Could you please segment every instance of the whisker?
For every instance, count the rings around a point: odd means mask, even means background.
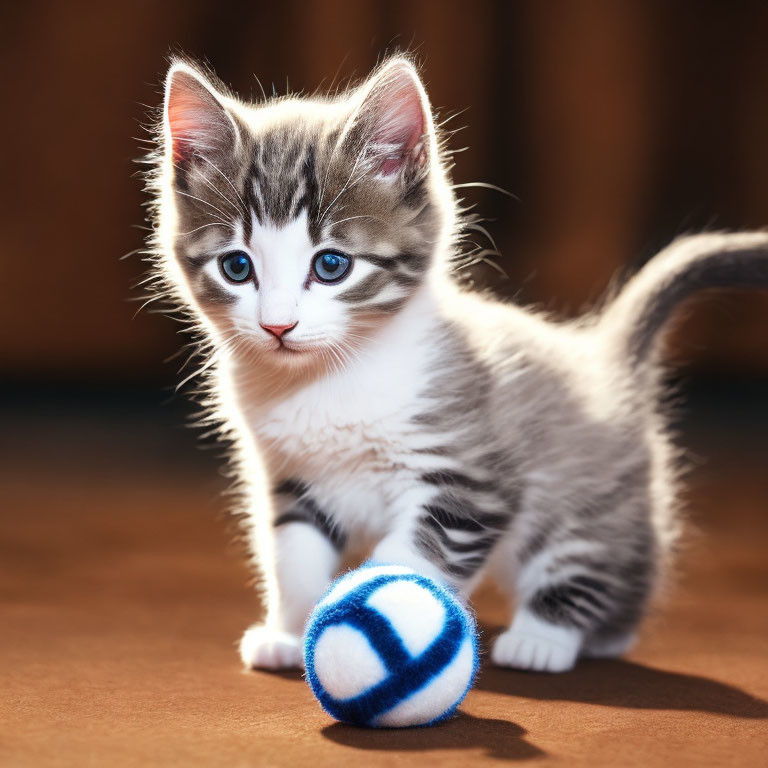
[[[498,186],[492,184],[481,182],[471,182],[452,185],[452,189],[469,188],[476,187],[490,189],[501,193],[521,203],[521,199],[516,195]]]
[[[181,236],[185,236],[193,234],[198,231],[205,228],[215,226],[222,226],[234,231],[235,227],[230,223],[225,223],[217,221],[218,222],[209,223],[199,226],[192,230],[185,232],[178,233]]]
[[[223,217],[219,220],[223,223],[227,223],[227,215],[217,207],[211,203],[200,198],[180,190],[176,190],[176,193],[183,196],[191,199],[208,206],[219,213]]]
[[[382,223],[387,224],[386,220],[376,216],[372,215],[356,215],[332,222],[331,227],[334,227],[345,222],[357,219],[367,218],[382,222]]]
[[[362,156],[362,151],[356,158],[348,179],[342,188],[324,210],[320,217],[320,222],[324,221],[325,217],[330,209],[347,189],[352,178],[356,170]]]
[[[234,209],[236,215],[241,215],[242,212],[236,203],[224,194],[204,175],[200,169],[198,169],[198,177],[210,188],[217,194],[217,196]]]
[[[152,251],[144,247],[140,247],[142,248],[137,248],[132,250],[125,254],[118,258],[122,261],[131,257],[138,254],[144,254],[148,255],[152,253]]]
[[[235,193],[242,207],[243,212],[247,212],[247,206],[244,200],[239,192],[230,179],[212,162],[207,158],[203,156],[203,158],[215,171],[221,175],[223,179],[227,182]]]

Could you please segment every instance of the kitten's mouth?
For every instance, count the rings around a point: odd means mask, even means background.
[[[299,361],[303,359],[308,359],[317,357],[321,352],[323,345],[322,340],[317,338],[311,339],[305,339],[275,338],[273,344],[269,345],[268,352],[273,355],[278,359]]]
[[[281,339],[277,339],[278,343],[274,350],[276,354],[283,355],[294,355],[305,354],[311,350],[306,345],[302,344],[297,345],[294,343],[284,341]]]

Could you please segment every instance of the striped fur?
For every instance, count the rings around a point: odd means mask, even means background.
[[[661,327],[678,302],[693,290],[711,285],[768,283],[768,238],[765,234],[709,235],[680,241],[642,271],[601,313],[567,325],[463,291],[450,278],[461,219],[449,180],[443,144],[421,83],[411,62],[400,57],[387,62],[357,89],[330,99],[277,99],[256,105],[241,103],[210,75],[178,61],[169,73],[156,174],[156,275],[188,315],[210,351],[207,407],[235,444],[235,465],[245,492],[249,537],[267,601],[267,622],[246,632],[240,648],[247,666],[279,667],[298,664],[302,623],[345,557],[366,552],[445,580],[467,596],[485,573],[495,578],[517,605],[511,627],[496,640],[492,658],[499,664],[552,671],[568,669],[580,654],[616,654],[626,648],[658,582],[677,531],[675,454],[657,403],[659,377],[655,351]],[[321,283],[311,267],[317,254],[330,250],[346,255],[352,269],[338,281]],[[254,272],[238,285],[222,276],[221,258],[232,250],[246,253]],[[261,326],[291,328],[279,339]]]

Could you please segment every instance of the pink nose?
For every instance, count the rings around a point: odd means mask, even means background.
[[[289,332],[297,326],[297,322],[290,325],[267,325],[261,324],[261,327],[266,331],[272,334],[279,339],[284,334]]]

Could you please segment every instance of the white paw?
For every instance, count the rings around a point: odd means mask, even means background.
[[[246,668],[251,669],[286,669],[303,667],[302,644],[301,638],[292,634],[272,629],[259,625],[254,625],[245,632],[240,642],[239,648],[240,656]]]
[[[563,672],[572,669],[579,655],[582,637],[578,630],[554,625],[542,621],[526,612],[517,615],[510,629],[497,637],[492,648],[491,659],[496,665],[526,670],[549,672]]]

